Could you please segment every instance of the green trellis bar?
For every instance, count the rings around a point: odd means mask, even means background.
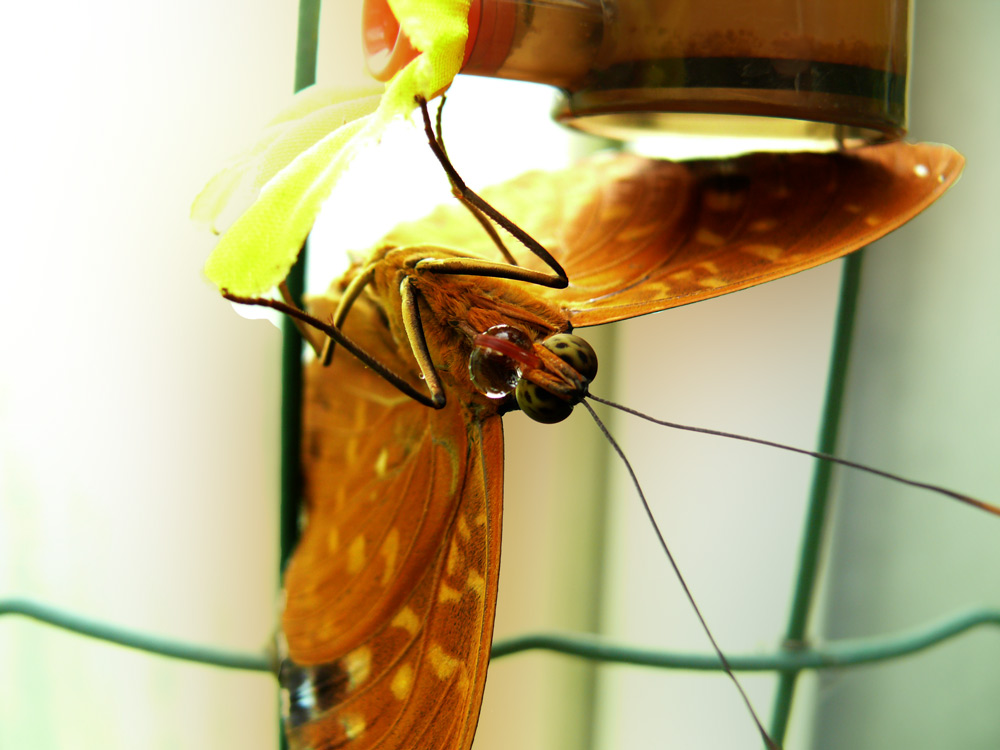
[[[834,465],[825,461],[817,461],[814,470],[789,618],[784,637],[786,648],[792,650],[805,642],[808,619],[816,588],[824,524],[826,519]],[[848,256],[844,262],[836,321],[817,451],[835,455],[842,412],[864,250]],[[773,706],[769,734],[781,746],[785,738],[799,670],[785,670],[781,672]]]
[[[301,494],[300,469],[302,386],[302,341],[291,319],[286,317],[283,321],[282,334],[281,455],[281,482],[279,520],[279,563],[282,574],[298,541]],[[321,0],[299,0],[294,89],[296,93],[316,82],[318,51],[318,37]],[[299,305],[305,286],[308,240],[302,249],[285,282],[292,298]],[[289,746],[283,728],[279,733],[278,745],[283,750]]]
[[[1000,628],[1000,610],[989,608],[969,610],[941,620],[889,636],[849,639],[797,651],[786,649],[773,653],[727,655],[727,660],[734,671],[743,672],[777,671],[797,674],[804,670],[839,669],[895,659],[921,651],[983,625],[990,625]],[[699,654],[655,650],[614,643],[605,638],[589,634],[542,633],[516,637],[496,642],[491,651],[492,659],[532,650],[543,650],[603,662],[697,671],[722,671],[722,666],[714,653]]]
[[[799,651],[785,649],[774,653],[736,654],[726,656],[734,670],[797,672],[804,670],[838,669],[899,658],[927,649],[982,626],[992,626],[1000,630],[1000,609],[982,608],[968,610],[938,621],[892,635],[838,641]],[[236,652],[198,644],[192,644],[116,627],[25,599],[0,600],[0,615],[19,615],[87,637],[161,656],[222,668],[273,673],[277,670],[274,655],[268,648],[257,652]],[[643,666],[701,671],[721,671],[722,667],[714,653],[697,654],[647,649],[614,642],[604,637],[580,633],[537,633],[494,642],[490,657],[495,659],[533,650],[547,651],[596,661]]]
[[[300,451],[301,415],[302,341],[291,320],[286,317],[283,321],[281,419],[281,480],[279,550],[281,570],[285,567],[297,541],[300,497],[299,461]],[[300,0],[299,5],[294,90],[297,92],[315,83],[316,78],[320,0]],[[298,301],[304,290],[307,248],[304,246],[286,281],[291,296]]]
[[[263,650],[259,653],[231,651],[215,647],[188,643],[122,628],[86,618],[49,606],[26,599],[0,600],[0,616],[10,614],[23,616],[76,634],[124,647],[175,659],[228,669],[276,672],[276,662],[274,654]]]

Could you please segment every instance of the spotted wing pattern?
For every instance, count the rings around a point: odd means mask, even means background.
[[[288,654],[280,669],[287,730],[292,748],[469,748],[477,722],[492,634],[499,559],[503,456],[500,418],[471,413],[461,397],[450,398],[447,408],[435,412],[408,399],[343,351],[327,369],[314,362],[307,368],[303,436],[306,519],[303,536],[287,572],[283,628]],[[369,351],[398,372],[411,373],[413,366],[398,351],[378,310],[363,298],[351,312],[350,332]],[[322,317],[332,313],[332,300],[319,300],[314,311]]]
[[[958,178],[965,160],[949,146],[899,143],[864,148],[841,154],[753,154],[733,159],[673,162],[622,155],[598,157],[556,174],[532,173],[482,193],[498,209],[535,237],[562,263],[571,281],[568,289],[538,291],[561,305],[575,326],[587,326],[630,318],[739,290],[828,262],[870,243],[903,224],[932,203]],[[429,219],[400,226],[386,238],[396,244],[433,243],[497,256],[480,229],[459,206],[438,209]],[[516,242],[509,243],[520,264],[540,267]]]

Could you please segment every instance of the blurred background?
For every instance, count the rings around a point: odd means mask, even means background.
[[[6,268],[0,377],[0,597],[25,596],[104,621],[183,640],[253,651],[269,641],[276,620],[279,360],[280,335],[268,322],[240,319],[200,275],[214,238],[187,221],[191,199],[224,160],[248,143],[291,94],[297,3],[176,0],[168,4],[98,0],[89,3],[7,4],[0,13],[4,93],[3,259]],[[969,160],[962,181],[933,208],[867,253],[841,455],[996,501],[1000,484],[1000,297],[991,286],[1000,273],[997,231],[1000,102],[989,84],[1000,75],[1000,5],[988,0],[917,0],[911,70],[911,137],[952,144]],[[583,413],[553,428],[508,416],[504,555],[496,636],[559,629],[602,631],[630,643],[697,652],[709,650],[630,489]],[[835,264],[760,288],[606,328],[590,336],[603,359],[595,391],[664,418],[810,447],[815,441],[840,270]],[[276,686],[272,677],[183,664],[107,646],[9,616],[0,620],[0,749],[277,747]],[[718,640],[728,652],[772,651],[785,625],[811,462],[615,418],[612,427],[632,460],[669,542]],[[840,473],[814,633],[834,639],[902,630],[971,606],[1000,604],[1000,528],[994,520],[938,497]],[[739,698],[724,676],[587,664],[534,652],[499,660],[491,667],[476,748],[755,747],[760,742]],[[999,745],[1000,639],[979,631],[922,656],[806,679],[796,701],[788,748],[992,748]],[[444,122],[450,153],[469,183],[479,187],[531,168],[556,168],[589,147],[548,120],[552,90],[532,85],[468,79],[454,85]],[[365,158],[322,223],[316,244],[329,259],[365,247],[400,218],[421,215],[433,190],[448,193],[416,130],[400,129],[379,157]],[[322,19],[319,80],[336,86],[363,83],[359,2],[328,3]],[[775,677],[743,678],[759,713],[767,718]],[[322,290],[336,272],[333,263],[312,268],[310,286]],[[579,489],[555,480],[573,470]]]

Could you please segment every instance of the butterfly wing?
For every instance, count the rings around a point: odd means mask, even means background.
[[[565,268],[571,285],[563,290],[540,289],[538,293],[560,303],[574,325],[585,326],[616,321],[725,294],[811,268],[857,250],[902,225],[937,199],[958,178],[965,160],[950,147],[899,142],[842,153],[753,154],[733,159],[671,162],[626,155],[593,159],[557,174],[532,173],[484,192],[484,197],[543,244]],[[487,239],[460,207],[448,207],[422,221],[398,227],[386,239],[397,244],[437,243],[496,257]],[[511,246],[520,264],[540,267],[522,248]]]
[[[307,519],[303,536],[286,573],[283,627],[289,655],[280,668],[287,729],[292,748],[469,748],[477,722],[492,635],[499,560],[503,450],[500,418],[476,418],[457,397],[441,410],[428,409],[406,397],[344,352],[327,369],[314,362],[307,368],[302,451]],[[350,313],[349,332],[374,356],[398,372],[412,373],[412,363],[398,352],[379,310],[362,298]],[[313,308],[321,318],[333,312],[333,302],[323,298]]]

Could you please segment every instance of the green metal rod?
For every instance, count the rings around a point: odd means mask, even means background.
[[[817,648],[761,654],[726,655],[733,670],[755,672],[776,671],[795,673],[805,670],[839,669],[895,659],[921,651],[982,625],[1000,626],[1000,610],[985,608],[969,610],[939,621],[890,636],[841,640]],[[600,637],[587,634],[531,634],[497,642],[493,646],[490,658],[494,659],[534,649],[550,651],[597,661],[643,666],[699,671],[722,671],[723,667],[714,653],[698,654],[652,650],[612,643]]]
[[[274,655],[263,651],[259,653],[234,652],[196,644],[188,644],[135,631],[131,631],[88,619],[28,600],[0,600],[0,615],[11,614],[20,615],[84,636],[126,647],[171,658],[217,667],[242,670],[276,672]]]
[[[294,90],[297,92],[315,83],[318,54],[318,34],[321,6],[321,0],[299,0]]]
[[[981,608],[968,610],[938,621],[889,636],[844,640],[801,651],[788,650],[767,654],[729,655],[728,659],[733,669],[739,671],[765,671],[798,672],[802,670],[842,668],[895,659],[918,652],[959,636],[979,626],[990,625],[1000,628],[1000,609]],[[183,643],[101,623],[28,600],[0,600],[0,616],[7,614],[20,615],[94,639],[167,657],[225,668],[276,673],[274,654],[263,651],[259,653],[234,652],[201,645]],[[639,648],[615,643],[595,635],[554,633],[550,634],[532,634],[500,641],[493,645],[491,658],[496,659],[531,650],[544,650],[596,661],[643,666],[703,671],[722,671],[716,654],[695,654]]]
[[[282,321],[282,349],[281,372],[282,383],[281,400],[281,429],[280,440],[281,470],[279,552],[280,570],[284,571],[298,538],[299,530],[298,524],[300,505],[300,481],[299,462],[301,435],[301,419],[302,339],[288,317]],[[304,278],[304,260],[305,248],[303,248],[299,259],[293,267],[286,281],[294,299],[301,298]]]
[[[824,453],[835,453],[841,418],[863,257],[863,250],[846,257],[844,264],[828,379],[817,450]],[[807,625],[816,586],[824,523],[827,515],[833,467],[829,462],[819,461],[815,467],[805,523],[797,575],[789,617],[784,638],[786,644],[804,644]],[[788,724],[799,670],[789,669],[780,675],[769,728],[770,735],[779,745],[783,743]]]
[[[301,497],[300,468],[302,386],[302,341],[290,318],[285,317],[283,321],[281,421],[281,484],[279,546],[279,565],[283,574],[298,540]],[[299,0],[294,90],[297,92],[315,83],[318,54],[318,36],[321,0]],[[307,265],[308,240],[304,245],[286,280],[288,291],[296,304],[300,306],[305,284],[305,272]],[[283,750],[289,746],[283,727],[279,734],[278,746]]]
[[[301,418],[302,341],[292,322],[286,317],[283,322],[281,424],[281,500],[280,523],[280,566],[284,569],[297,541],[300,496],[299,467]],[[315,83],[316,77],[320,0],[300,0],[299,7],[294,88],[296,92]],[[304,245],[286,280],[291,297],[298,303],[304,290],[307,249]]]

